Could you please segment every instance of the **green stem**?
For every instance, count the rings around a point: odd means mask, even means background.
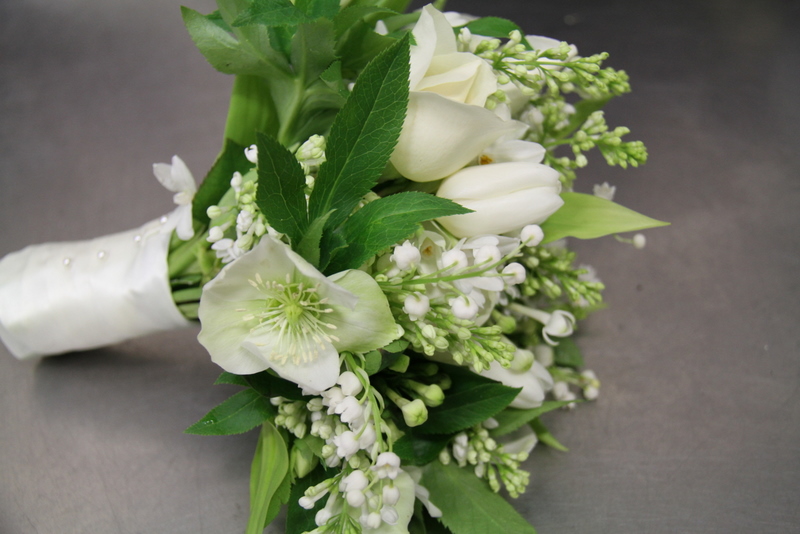
[[[277,131],[277,112],[267,81],[260,77],[249,75],[237,75],[234,82],[225,128],[224,139],[230,139],[243,146],[248,146],[256,142],[256,132],[263,132],[274,136]]]
[[[296,141],[292,137],[296,135],[295,124],[305,99],[305,93],[302,79],[298,76],[289,87],[291,95],[286,112],[281,121],[277,135],[278,141],[287,148]]]
[[[173,300],[178,304],[194,302],[198,302],[202,294],[202,287],[191,287],[185,289],[177,290],[172,292]]]
[[[168,259],[168,274],[170,279],[177,277],[185,270],[196,261],[197,257],[196,253],[198,244],[202,244],[206,236],[205,230],[198,232],[189,240],[184,242],[175,249],[169,252]]]

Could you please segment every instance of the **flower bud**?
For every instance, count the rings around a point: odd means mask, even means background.
[[[401,407],[401,409],[405,423],[410,427],[415,427],[420,425],[427,421],[428,416],[428,412],[426,407],[422,400],[416,399]]]
[[[468,237],[484,234],[503,234],[529,225],[543,222],[563,205],[563,201],[559,195],[561,187],[557,171],[545,165],[522,162],[507,162],[466,168],[445,179],[438,190],[437,195],[454,201],[474,211],[473,213],[445,217],[437,220],[457,237]]]

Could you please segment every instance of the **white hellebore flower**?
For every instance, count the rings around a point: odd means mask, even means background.
[[[225,267],[204,289],[198,313],[202,326],[198,339],[210,353],[213,361],[229,372],[237,374],[251,374],[270,368],[282,377],[310,391],[320,392],[334,386],[339,376],[339,351],[364,352],[382,347],[397,338],[397,330],[385,297],[374,279],[362,271],[353,270],[326,277],[283,243],[265,235],[253,249]]]
[[[175,218],[177,223],[176,232],[179,238],[185,241],[191,239],[194,234],[192,223],[192,201],[197,189],[194,178],[185,163],[175,154],[171,164],[161,163],[154,163],[153,168],[154,174],[160,183],[168,190],[175,193],[173,199],[178,208],[169,216]]]
[[[458,52],[456,37],[451,26],[443,14],[431,6],[425,6],[413,31],[416,44],[411,48],[410,93],[406,119],[391,161],[398,171],[411,180],[422,182],[437,180],[449,175],[466,165],[479,155],[481,151],[499,139],[518,131],[519,122],[505,121],[492,112],[484,108],[487,98],[497,90],[496,78],[489,63],[469,52]]]
[[[559,195],[561,187],[557,171],[543,164],[522,162],[506,162],[465,168],[444,180],[436,195],[451,200],[474,211],[468,214],[445,217],[438,220],[445,228],[458,237],[468,237],[483,234],[503,234],[529,225],[543,222],[563,205],[563,201]]]

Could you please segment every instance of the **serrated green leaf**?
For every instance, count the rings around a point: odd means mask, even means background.
[[[409,236],[417,230],[419,223],[444,216],[462,214],[472,211],[452,201],[429,194],[418,192],[405,192],[378,199],[366,205],[354,213],[343,225],[341,231],[348,246],[337,254],[332,261],[331,270],[338,271],[359,267],[372,256]]]
[[[180,7],[184,23],[193,41],[205,58],[216,70],[228,74],[256,74],[261,73],[267,68],[262,59],[248,49],[242,46],[240,42],[212,19],[190,8]]]
[[[531,421],[530,426],[534,431],[539,441],[545,445],[560,451],[566,452],[569,450],[563,445],[552,435],[541,421],[538,418]]]
[[[299,25],[292,38],[291,51],[291,61],[296,73],[307,87],[329,68],[336,58],[334,52],[334,44],[333,25],[332,21],[324,19],[315,22]]]
[[[273,138],[259,133],[258,138],[258,187],[256,193],[256,203],[261,211],[267,218],[268,223],[277,231],[287,235],[294,246],[300,242],[308,227],[308,220],[304,190],[305,184],[305,176],[301,167],[294,155]]]
[[[576,343],[570,338],[565,338],[560,340],[558,345],[553,348],[554,352],[554,362],[556,365],[574,368],[580,368],[585,364],[580,350]]]
[[[294,484],[288,504],[287,516],[285,534],[300,534],[309,532],[317,527],[314,519],[316,512],[324,506],[326,499],[320,499],[311,510],[307,510],[299,506],[298,502],[308,488],[320,483],[330,477],[326,472],[324,468],[320,465],[307,476],[297,480]]]
[[[308,400],[302,394],[301,389],[295,384],[272,374],[267,370],[255,374],[247,375],[243,377],[251,388],[266,398],[281,397],[291,400]]]
[[[421,484],[430,491],[431,502],[442,510],[441,522],[455,534],[481,534],[494,533],[517,534],[535,534],[535,529],[510,506],[503,498],[491,491],[486,483],[475,476],[471,469],[462,469],[452,463],[446,466],[437,461],[430,464],[424,469]]]
[[[445,447],[452,437],[451,435],[420,435],[410,432],[404,435],[394,443],[393,450],[400,458],[404,465],[415,465],[420,466],[425,465],[437,459],[440,453]]]
[[[301,11],[311,20],[315,20],[321,18],[333,19],[339,11],[340,4],[339,0],[297,0],[295,4],[300,11]]]
[[[271,48],[278,52],[288,61],[290,60],[291,48],[291,42],[297,26],[271,26],[266,28]]]
[[[226,139],[222,150],[198,189],[192,203],[192,218],[204,225],[210,223],[206,212],[209,206],[217,204],[230,187],[230,181],[234,171],[242,171],[253,165],[244,156],[244,147],[230,139]]]
[[[349,92],[345,86],[341,68],[341,61],[335,61],[320,75],[320,79],[331,89],[337,94],[346,100],[349,95]]]
[[[403,40],[379,56],[364,69],[346,103],[333,122],[327,142],[326,154],[327,160],[321,167],[309,202],[309,214],[312,219],[336,209],[328,221],[331,228],[338,226],[351,212],[380,176],[395,146],[403,124],[408,99],[409,45],[407,40]]]
[[[222,385],[220,384],[234,385],[248,387],[248,383],[246,381],[243,376],[238,375],[223,371],[214,383],[214,385]]]
[[[496,17],[485,17],[469,22],[466,26],[472,34],[477,35],[496,38],[508,38],[510,32],[516,30],[521,31],[521,28],[515,23],[507,19]]]
[[[251,466],[250,493],[250,512],[246,534],[261,534],[267,524],[270,511],[274,511],[273,500],[280,500],[284,495],[278,493],[288,479],[289,460],[288,451],[285,443],[278,430],[270,422],[265,422],[262,427],[255,455]]]
[[[248,389],[235,394],[211,410],[200,420],[185,430],[186,433],[200,435],[227,435],[244,433],[254,428],[276,414],[276,410],[267,399],[252,389]]]
[[[289,0],[253,0],[249,7],[239,14],[232,24],[233,27],[237,27],[258,24],[264,26],[287,26],[296,25],[308,21],[308,17]]]
[[[565,204],[561,208],[548,218],[541,226],[545,235],[543,243],[548,243],[566,237],[575,237],[581,239],[591,239],[613,234],[669,225],[669,223],[656,220],[638,213],[613,202],[593,195],[570,192],[560,194]]]
[[[505,435],[514,431],[545,413],[552,411],[567,405],[576,401],[544,401],[540,407],[525,410],[512,408],[508,408],[495,415],[494,419],[500,424],[495,428],[489,432],[493,437],[497,437]]]
[[[415,428],[415,433],[422,434],[452,434],[478,424],[495,415],[508,406],[514,399],[519,392],[520,388],[511,388],[467,370],[452,366],[440,365],[441,370],[451,376],[453,384],[446,392],[444,401],[440,406],[428,409],[428,420],[422,425]]]

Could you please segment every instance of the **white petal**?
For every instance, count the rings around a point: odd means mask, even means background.
[[[304,363],[295,363],[291,357],[283,363],[270,359],[270,355],[273,345],[260,345],[258,340],[263,339],[251,335],[241,346],[263,360],[266,366],[272,369],[283,378],[297,384],[306,391],[319,393],[335,385],[339,372],[339,353],[331,344],[327,343],[318,352],[314,360]]]

